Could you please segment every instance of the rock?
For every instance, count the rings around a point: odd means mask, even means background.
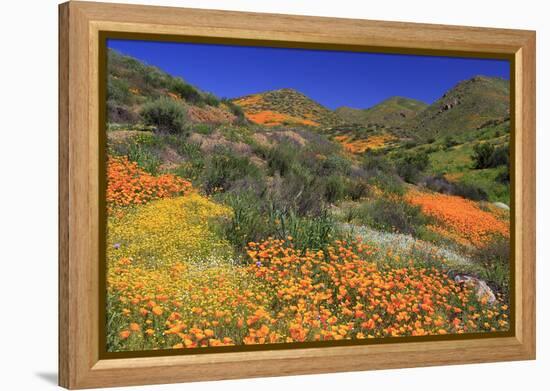
[[[499,208],[506,210],[510,210],[510,207],[507,205],[501,202],[494,202],[493,205]]]
[[[454,279],[456,282],[462,286],[467,284],[473,286],[476,294],[479,300],[486,299],[488,304],[494,304],[496,301],[496,297],[492,290],[485,281],[472,276],[464,275],[456,275]]]

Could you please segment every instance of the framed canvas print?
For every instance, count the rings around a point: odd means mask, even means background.
[[[60,386],[84,388],[529,359],[535,359],[535,32],[527,31],[79,2],[60,4]]]

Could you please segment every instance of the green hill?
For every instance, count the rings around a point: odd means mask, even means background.
[[[357,109],[346,107],[341,107],[335,110],[337,115],[347,122],[352,123],[361,124],[367,126],[373,126],[394,127],[402,125],[406,121],[415,117],[428,106],[426,103],[413,99],[395,96],[388,99],[368,109]]]
[[[425,139],[448,135],[452,136],[477,129],[493,121],[499,121],[509,116],[509,81],[504,79],[482,76],[477,76],[461,82],[447,92],[439,99],[415,117],[405,122],[402,127],[407,135],[420,139]]]
[[[189,122],[202,123],[232,123],[243,120],[243,114],[239,107],[227,100],[218,98],[212,94],[203,91],[180,78],[171,75],[154,66],[150,66],[132,57],[124,55],[110,49],[108,53],[107,108],[108,122],[112,124],[120,124],[133,125],[143,122],[142,110],[147,104],[161,100],[169,101],[170,106],[179,108]]]

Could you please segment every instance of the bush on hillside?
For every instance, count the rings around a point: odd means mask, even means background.
[[[398,232],[415,236],[420,235],[428,221],[427,217],[422,214],[420,207],[411,205],[400,199],[392,199],[380,198],[370,202],[366,203],[361,206],[357,212],[358,218],[362,224],[370,226],[374,229],[391,232]]]
[[[474,152],[472,156],[472,159],[474,163],[474,168],[477,169],[493,168],[496,167],[509,164],[509,149],[508,145],[496,147],[488,142],[476,144],[473,148]]]
[[[406,181],[410,183],[414,183],[419,180],[421,173],[426,170],[429,164],[429,157],[427,153],[423,152],[416,153],[407,153],[397,160],[396,164],[396,168],[398,175]]]
[[[120,105],[121,104],[128,104],[131,99],[131,94],[129,84],[125,79],[115,78],[109,75],[107,86],[107,100],[110,101],[115,102]]]
[[[424,185],[431,190],[445,194],[456,195],[476,201],[484,200],[488,200],[488,195],[486,191],[480,187],[475,185],[462,182],[451,182],[441,175],[425,177]]]
[[[285,176],[289,172],[292,165],[296,161],[298,153],[297,148],[287,142],[282,142],[267,151],[267,156],[266,156],[271,175],[277,173],[282,176]]]
[[[183,131],[187,120],[187,114],[185,108],[180,104],[170,98],[162,97],[156,100],[146,103],[143,107],[140,114],[146,124],[151,125],[156,127],[157,131],[171,133],[179,133]]]
[[[202,96],[196,88],[191,85],[186,83],[180,78],[175,78],[170,88],[170,91],[176,94],[189,103],[194,104],[199,104],[202,100]]]
[[[201,178],[202,185],[204,190],[207,194],[212,194],[216,192],[230,190],[234,185],[238,181],[248,177],[259,178],[261,175],[258,167],[251,163],[248,157],[244,156],[238,156],[231,152],[222,148],[217,148],[206,160]]]
[[[246,120],[244,112],[242,108],[238,105],[234,103],[230,100],[226,98],[221,98],[221,102],[227,106],[231,112],[231,113],[237,117],[237,122],[240,123],[244,123]]]
[[[449,149],[456,145],[458,145],[458,143],[452,136],[448,135],[443,139],[443,144],[446,149]]]
[[[328,203],[334,203],[344,198],[346,194],[346,184],[343,177],[339,175],[335,175],[331,175],[324,181],[325,185],[324,197]]]

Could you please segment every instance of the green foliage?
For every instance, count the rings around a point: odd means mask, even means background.
[[[107,89],[107,100],[115,102],[118,104],[126,104],[130,102],[131,94],[129,90],[129,85],[127,81],[123,79],[114,78],[110,75],[108,78]]]
[[[202,102],[203,100],[201,95],[197,89],[191,85],[186,83],[180,78],[174,79],[170,89],[172,92],[178,95],[183,99],[188,102],[192,104],[196,104]]]
[[[203,172],[205,164],[204,155],[200,149],[199,145],[185,141],[178,144],[177,153],[186,160],[175,169],[175,174],[190,181],[197,186]]]
[[[495,180],[496,178],[496,181],[502,184],[507,185],[509,186],[510,180],[510,171],[508,167],[504,167],[506,168],[501,170],[497,173]]]
[[[292,237],[295,248],[304,251],[307,249],[313,250],[322,249],[329,245],[338,233],[333,219],[326,210],[318,216],[307,218],[301,217],[292,212],[288,213],[284,213],[279,210],[271,210],[269,217],[269,224],[275,228],[275,237],[282,239]]]
[[[357,218],[363,224],[370,226],[375,229],[390,232],[398,232],[415,236],[419,236],[428,222],[428,218],[422,214],[421,209],[406,202],[400,199],[396,199],[378,198],[373,201],[362,204],[357,211]]]
[[[220,105],[220,100],[214,95],[210,93],[208,93],[204,95],[203,100],[205,104],[211,106],[216,107]]]
[[[414,183],[418,180],[421,173],[428,167],[429,163],[429,158],[427,153],[423,152],[419,152],[415,153],[408,153],[403,156],[397,160],[396,165],[397,172],[401,178],[410,183]]]
[[[158,132],[177,133],[182,131],[187,121],[187,114],[185,108],[173,100],[169,98],[162,97],[154,101],[149,102],[143,106],[141,113],[142,118],[146,124],[155,126]]]
[[[279,175],[284,176],[290,171],[292,164],[296,159],[298,152],[294,146],[286,142],[282,142],[274,147],[268,150],[267,154],[268,166],[270,170],[270,174],[272,175],[277,172]]]
[[[205,163],[204,171],[201,176],[203,188],[208,195],[220,191],[227,191],[234,185],[236,181],[243,179],[247,177],[258,178],[260,174],[259,170],[255,165],[251,163],[248,157],[244,156],[238,156],[230,151],[220,148],[212,153],[208,158]]]
[[[346,191],[347,194],[352,201],[357,201],[364,197],[368,196],[370,193],[370,189],[367,183],[363,180],[358,178],[354,178],[347,184]]]
[[[338,233],[335,223],[330,214],[326,211],[318,216],[307,218],[298,216],[295,212],[277,209],[275,205],[266,202],[265,198],[260,197],[251,191],[236,193],[226,193],[222,200],[233,209],[234,213],[230,220],[222,222],[220,228],[225,237],[238,251],[242,251],[249,242],[263,240],[269,237],[286,240],[291,236],[295,247],[300,250],[310,249],[312,250],[324,248],[331,242]]]
[[[337,175],[333,174],[328,177],[325,181],[325,190],[324,194],[326,201],[330,203],[334,203],[344,198],[345,194],[345,187],[346,185],[344,179],[341,175]]]
[[[212,133],[214,131],[215,127],[210,124],[200,123],[198,124],[194,124],[191,128],[193,132],[198,133],[204,135],[208,135]]]
[[[406,127],[409,134],[420,140],[426,140],[431,137],[437,138],[451,135],[455,138],[466,132],[473,132],[488,124],[493,124],[507,117],[510,106],[509,99],[510,95],[509,88],[510,84],[509,80],[499,78],[478,76],[461,82],[448,91],[438,100],[407,122]]]
[[[228,107],[232,114],[236,116],[238,120],[237,122],[242,123],[246,122],[244,110],[241,107],[230,100],[226,98],[222,98],[221,101],[223,103]]]
[[[497,167],[501,165],[508,165],[509,162],[508,147],[507,145],[499,147],[495,147],[495,146],[489,143],[485,142],[474,145],[473,150],[472,160],[474,161],[474,168],[477,169],[492,168]]]
[[[136,162],[144,170],[154,175],[158,174],[159,167],[162,163],[160,156],[160,151],[162,147],[162,139],[158,138],[151,134],[147,133],[144,133],[128,139],[123,142],[111,145],[109,153],[110,153],[116,156],[127,156],[129,160]]]
[[[351,168],[351,164],[350,160],[340,155],[336,154],[331,154],[323,161],[322,166],[323,174],[329,174],[349,175]]]
[[[426,103],[412,99],[401,97],[392,97],[368,109],[355,109],[347,107],[338,108],[336,112],[340,117],[351,123],[361,124],[367,126],[376,126],[380,128],[385,127],[396,127],[403,124],[408,119],[415,116],[427,107]]]
[[[450,135],[446,135],[444,139],[443,140],[443,144],[446,149],[449,149],[456,145],[458,145],[458,142]]]
[[[486,246],[473,251],[472,258],[480,269],[480,277],[488,282],[500,292],[507,296],[509,293],[510,269],[510,243],[508,239],[503,237],[497,236]]]
[[[425,186],[430,189],[442,193],[456,195],[476,201],[487,200],[488,196],[487,192],[480,186],[472,183],[466,183],[461,181],[457,182],[450,182],[442,175],[428,176],[425,181]]]

